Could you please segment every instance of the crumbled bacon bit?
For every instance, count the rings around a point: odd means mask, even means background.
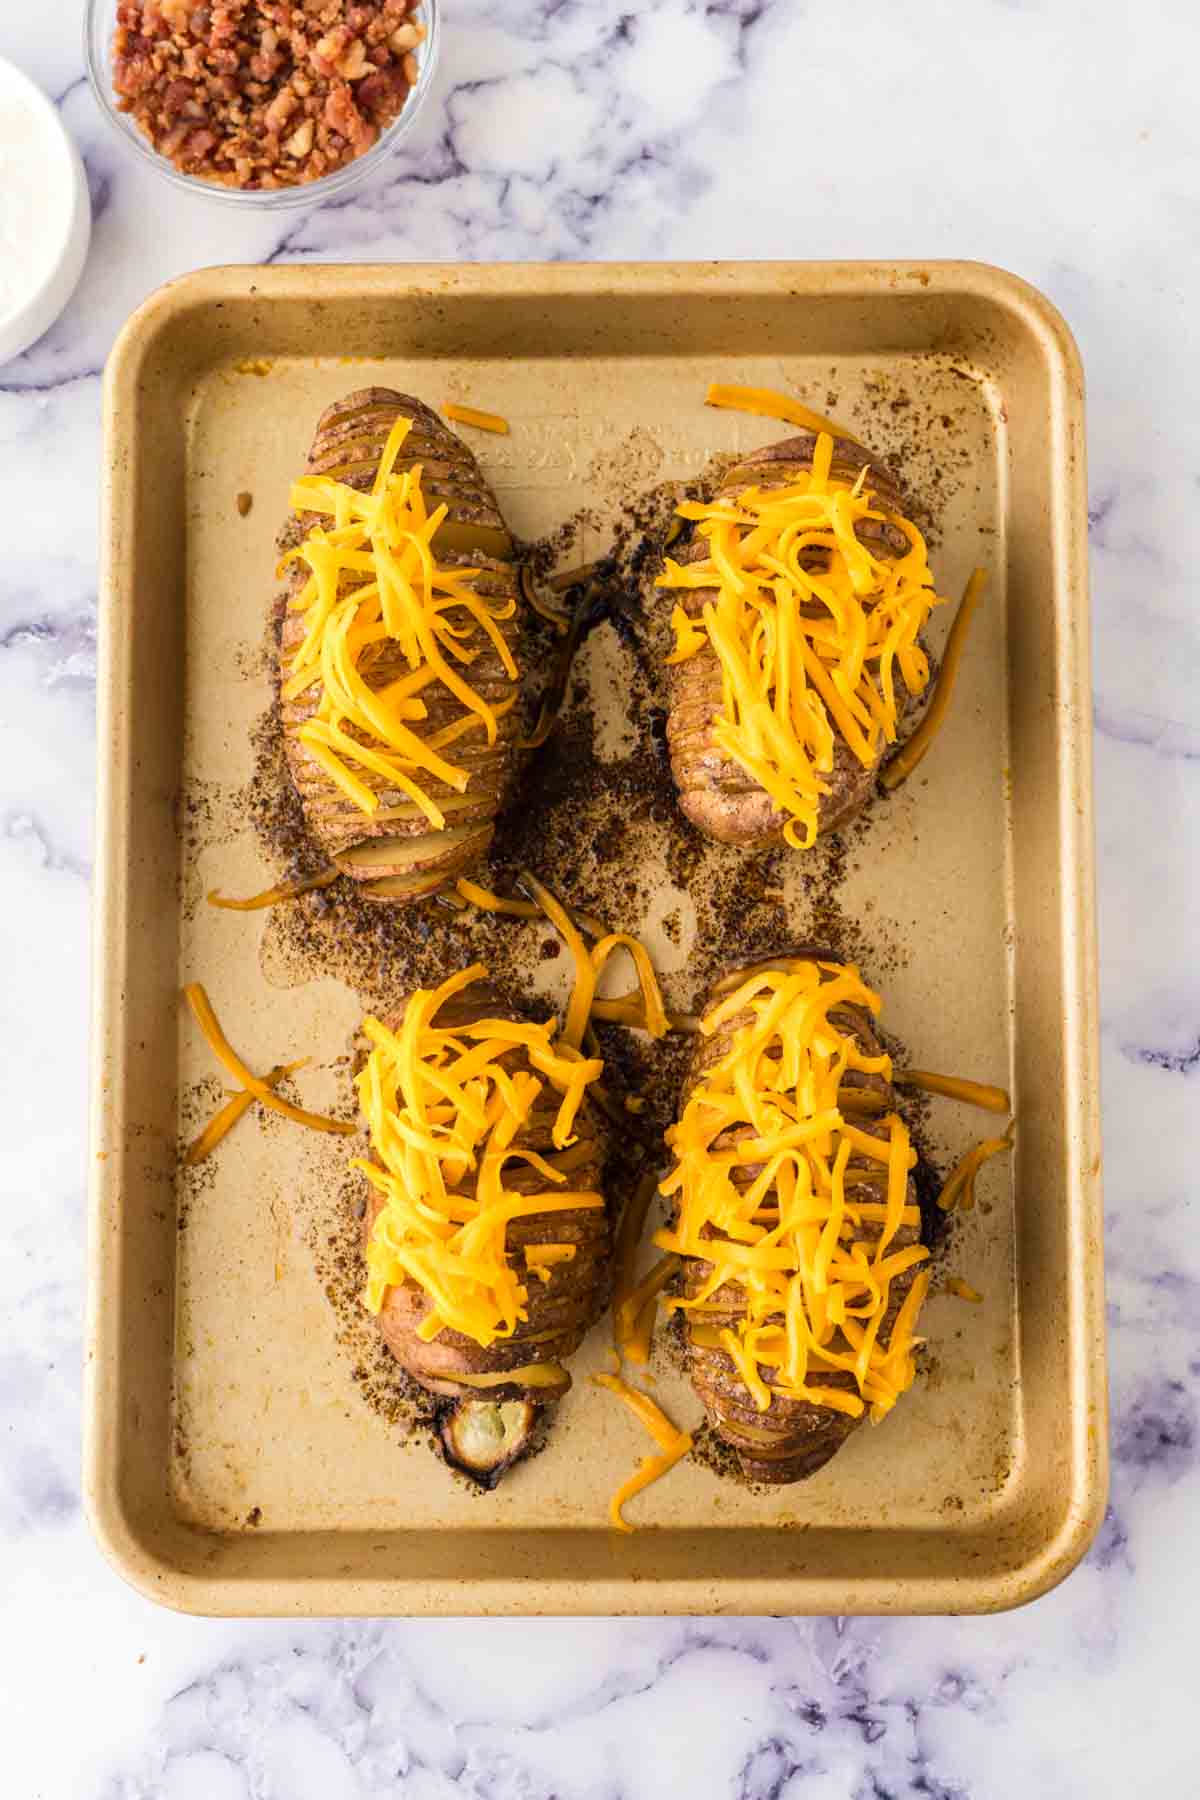
[[[306,118],[286,142],[285,147],[289,156],[299,160],[307,156],[312,147],[314,134],[314,121],[310,118]]]
[[[264,122],[269,132],[278,132],[285,126],[300,102],[299,97],[290,89],[285,89],[276,95],[266,108],[264,114]]]
[[[113,82],[118,109],[128,112],[154,148],[184,174],[240,189],[274,189],[318,179],[363,154],[398,116],[419,73],[415,51],[426,35],[416,18],[421,0],[216,0],[207,6],[194,0],[119,0],[112,50]]]

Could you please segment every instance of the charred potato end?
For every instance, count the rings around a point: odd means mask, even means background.
[[[511,1466],[531,1451],[542,1419],[541,1409],[526,1399],[490,1400],[459,1400],[443,1415],[438,1433],[442,1452],[448,1464],[484,1488],[492,1489]]]

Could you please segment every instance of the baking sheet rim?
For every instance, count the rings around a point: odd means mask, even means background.
[[[115,1569],[147,1596],[183,1611],[233,1615],[405,1612],[555,1614],[692,1612],[983,1612],[1023,1605],[1059,1582],[1084,1555],[1103,1517],[1107,1494],[1107,1457],[1092,811],[1090,649],[1088,629],[1081,365],[1071,332],[1050,302],[1021,278],[979,262],[809,263],[370,265],[214,268],[183,276],[157,290],[134,312],[119,335],[105,370],[98,699],[97,857],[93,920],[91,1150],[89,1162],[89,1247],[83,1445],[85,1507],[96,1539]],[[114,625],[135,510],[132,455],[116,455],[120,427],[134,423],[140,363],[159,330],[182,310],[230,296],[304,297],[316,273],[351,295],[391,295],[407,287],[643,296],[691,289],[873,299],[905,287],[998,304],[1037,337],[1048,360],[1054,403],[1050,424],[1060,482],[1053,497],[1058,589],[1068,595],[1069,642],[1059,645],[1065,718],[1056,742],[1063,777],[1058,856],[1068,952],[1063,966],[1068,1176],[1074,1262],[1068,1271],[1073,1347],[1071,1494],[1063,1529],[1012,1573],[828,1582],[808,1575],[755,1582],[704,1577],[647,1582],[617,1575],[581,1590],[569,1581],[525,1582],[500,1579],[444,1584],[389,1579],[207,1576],[182,1568],[154,1550],[122,1498],[115,1459],[120,1411],[121,1233],[124,1221],[118,1182],[108,1159],[107,1122],[124,1074],[116,1057],[129,924],[122,870],[128,846],[133,745],[121,715],[129,672],[128,646]]]

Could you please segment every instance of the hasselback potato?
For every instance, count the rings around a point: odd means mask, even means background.
[[[691,1378],[713,1428],[752,1479],[783,1484],[810,1476],[823,1466],[868,1413],[880,1418],[913,1380],[913,1328],[928,1284],[909,1134],[895,1107],[890,1064],[873,1027],[879,1001],[853,967],[807,949],[737,970],[714,988],[677,1123],[667,1137],[676,1161],[664,1187],[676,1204],[674,1221],[655,1241],[683,1257],[683,1313]]]
[[[883,754],[898,738],[912,697],[925,688],[929,670],[918,636],[935,598],[921,535],[905,516],[893,477],[856,441],[807,431],[754,452],[728,471],[709,497],[681,506],[655,585],[672,612],[677,647],[670,661],[668,745],[682,812],[707,837],[752,849],[786,842],[800,848],[854,816],[872,796]]]
[[[606,1144],[602,1115],[586,1094],[600,1064],[569,1055],[543,1027],[499,1006],[480,966],[432,991],[419,990],[395,1019],[364,1024],[372,1048],[357,1083],[373,1146],[369,1161],[356,1163],[368,1178],[366,1301],[392,1354],[427,1391],[448,1401],[440,1425],[447,1454],[478,1479],[491,1480],[527,1449],[542,1409],[565,1394],[571,1378],[563,1366],[607,1304],[610,1280],[610,1227],[600,1187]]]
[[[351,393],[323,412],[279,542],[288,574],[279,647],[279,684],[287,758],[311,835],[371,899],[405,902],[421,898],[453,882],[485,853],[516,762],[522,607],[509,535],[490,489],[468,447],[421,400],[374,386]],[[380,462],[386,456],[390,466],[383,489],[388,511],[378,512]]]

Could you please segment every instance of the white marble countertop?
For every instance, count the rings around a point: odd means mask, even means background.
[[[359,1800],[386,1795],[658,1800],[667,1795],[1014,1800],[1200,1792],[1191,1603],[1200,1608],[1200,1237],[1200,979],[1192,959],[1200,939],[1200,616],[1192,555],[1200,552],[1198,139],[1199,13],[1181,0],[1147,0],[1135,11],[1077,0],[864,0],[856,9],[761,0],[447,0],[441,76],[412,144],[375,188],[333,209],[256,219],[164,191],[111,141],[81,77],[79,0],[0,10],[0,48],[52,93],[87,162],[96,217],[92,253],[79,294],[48,339],[0,373],[0,463],[9,524],[0,573],[0,1019],[6,1128],[0,1147],[0,1287],[7,1323],[0,1358],[0,1690],[5,1794],[16,1800]],[[1053,297],[1079,336],[1089,380],[1113,1454],[1112,1509],[1095,1549],[1061,1589],[1018,1614],[981,1620],[385,1623],[206,1622],[167,1615],[135,1596],[100,1560],[81,1514],[78,1461],[100,368],[121,319],[160,281],[203,263],[281,259],[712,257],[975,257],[1015,269]]]

